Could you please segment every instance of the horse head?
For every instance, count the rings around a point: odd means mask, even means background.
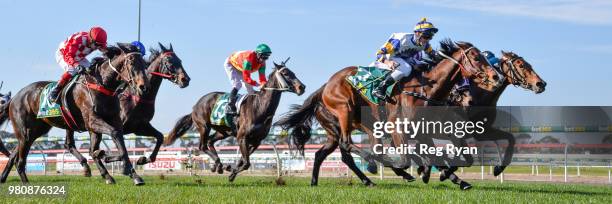
[[[520,86],[526,89],[534,91],[536,93],[541,93],[545,90],[546,82],[542,79],[539,76],[533,69],[530,63],[529,63],[523,58],[512,52],[501,51],[502,55],[500,61],[500,66],[506,78],[506,82],[509,84],[512,84],[516,86]]]

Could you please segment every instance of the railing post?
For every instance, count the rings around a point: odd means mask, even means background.
[[[548,162],[550,162],[549,167],[549,180],[552,181],[552,175],[553,177],[552,173],[553,163],[552,159]]]
[[[565,155],[564,168],[564,182],[567,182],[568,180],[568,148],[569,146],[566,142],[565,146],[564,155]]]

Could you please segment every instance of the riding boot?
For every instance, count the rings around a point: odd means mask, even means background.
[[[230,115],[234,116],[238,114],[237,112],[236,103],[238,90],[234,88],[230,93],[229,100],[227,108],[227,114]]]
[[[60,92],[66,84],[72,77],[72,76],[69,72],[65,72],[61,77],[57,84],[54,88],[50,93],[49,96],[49,100],[54,103],[57,103],[58,97]]]
[[[378,85],[372,93],[372,95],[380,99],[381,100],[387,100],[387,98],[386,89],[390,86],[395,83],[395,79],[390,75],[387,75],[385,79]]]

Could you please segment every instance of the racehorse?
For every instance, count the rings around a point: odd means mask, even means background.
[[[527,90],[530,90],[537,94],[541,93],[545,91],[546,83],[534,70],[531,65],[522,57],[512,52],[508,52],[502,51],[502,56],[499,63],[500,71],[504,78],[503,82],[501,87],[493,91],[484,90],[471,84],[469,91],[465,90],[461,91],[453,91],[454,97],[450,97],[457,99],[452,104],[456,106],[465,106],[476,107],[467,109],[467,115],[470,121],[481,121],[485,118],[490,121],[495,121],[497,112],[493,107],[497,106],[498,99],[509,85],[519,86]],[[505,151],[503,159],[500,157],[501,165],[494,167],[494,175],[497,176],[510,164],[514,150],[515,139],[512,134],[494,127],[492,127],[492,123],[485,123],[485,132],[481,134],[474,134],[461,138],[450,138],[453,143],[463,146],[467,146],[465,139],[472,137],[478,141],[493,141],[498,145],[497,140],[507,140],[508,144]],[[464,156],[467,164],[473,164],[473,158],[469,154]],[[450,139],[448,138],[437,138],[440,139]]]
[[[4,94],[0,93],[0,127],[8,118],[8,114],[4,113],[5,110],[7,110],[8,105],[11,99],[11,92],[7,93],[9,94]],[[0,137],[0,153],[1,153],[8,157],[9,155],[10,157],[10,152],[7,150],[2,141]],[[0,83],[0,91],[3,85],[3,83],[4,82]]]
[[[272,73],[268,76],[269,80],[259,92],[246,96],[239,111],[236,135],[242,157],[232,171],[229,177],[230,183],[234,180],[238,173],[249,168],[250,164],[249,156],[255,151],[268,134],[272,124],[272,120],[281,98],[282,93],[286,91],[297,94],[298,96],[303,94],[305,90],[305,86],[285,64],[287,60],[279,65],[275,63]],[[208,138],[211,130],[213,129],[220,134],[228,135],[232,135],[233,130],[225,126],[213,125],[210,120],[213,109],[218,98],[225,94],[221,92],[213,92],[202,96],[193,108],[193,112],[180,118],[165,140],[166,145],[172,144],[181,136],[195,125],[196,128],[200,135],[200,142],[199,149],[209,155],[215,162],[218,167],[220,161],[216,153],[211,151],[208,146]]]
[[[163,80],[166,79],[182,88],[189,86],[190,78],[182,65],[182,61],[175,53],[171,43],[168,49],[158,42],[161,50],[151,49],[151,54],[149,58],[149,64],[146,73],[150,84],[150,88],[147,92],[140,95],[132,89],[128,89],[119,95],[120,105],[120,115],[123,127],[124,134],[128,134],[132,133],[143,136],[150,136],[156,138],[156,143],[154,149],[149,158],[143,156],[137,161],[137,165],[141,165],[152,162],[155,162],[157,154],[163,142],[164,136],[161,132],[154,128],[150,123],[153,118],[155,110],[155,103],[156,97]],[[91,171],[87,163],[87,159],[80,154],[74,143],[74,131],[70,130],[66,130],[66,142],[65,146],[81,163],[84,168],[84,176],[91,176]],[[100,134],[94,138],[101,139]]]
[[[276,123],[284,129],[292,129],[290,135],[294,144],[302,151],[311,134],[310,132],[315,118],[327,133],[327,143],[316,152],[311,183],[314,186],[318,184],[318,177],[320,166],[325,158],[339,146],[343,161],[360,179],[366,185],[375,185],[356,166],[350,153],[355,153],[371,163],[375,160],[387,167],[392,167],[394,172],[410,182],[415,179],[403,170],[409,166],[408,158],[403,158],[399,164],[379,156],[368,153],[353,144],[350,137],[353,130],[358,129],[364,131],[369,137],[371,142],[375,144],[372,129],[372,119],[380,121],[380,116],[374,111],[378,109],[377,105],[364,100],[356,90],[345,81],[346,77],[355,74],[357,67],[347,67],[333,75],[329,81],[307,99],[303,105],[294,106],[291,111]],[[439,52],[444,58],[429,73],[423,73],[422,78],[418,76],[411,77],[410,80],[402,80],[399,86],[395,87],[392,93],[393,102],[385,103],[384,108],[391,118],[397,117],[401,114],[399,109],[403,106],[411,107],[415,106],[434,105],[441,101],[446,101],[451,88],[463,77],[472,78],[475,83],[491,89],[497,88],[497,75],[475,47],[469,43],[463,42],[456,43],[447,39],[441,42],[441,48]],[[401,135],[396,134],[392,137],[394,145],[405,144]],[[412,75],[416,75],[414,71]]]
[[[106,53],[108,59],[100,64],[95,63],[95,67],[90,73],[80,75],[73,87],[66,87],[61,101],[66,117],[37,118],[42,89],[51,81],[43,81],[35,82],[25,87],[14,96],[6,110],[15,132],[16,137],[19,142],[17,148],[11,155],[8,163],[1,175],[0,182],[5,182],[15,162],[17,170],[23,184],[28,182],[25,169],[27,155],[34,141],[39,137],[47,133],[53,127],[83,131],[98,134],[91,134],[91,142],[90,153],[98,165],[101,175],[105,179],[107,184],[116,183],[106,169],[103,162],[123,161],[130,171],[129,175],[137,186],[145,183],[137,174],[130,163],[124,141],[122,124],[120,116],[119,101],[116,91],[122,83],[126,83],[140,94],[146,91],[148,83],[145,73],[145,63],[140,54],[135,47],[128,44],[118,44],[118,47],[110,47]],[[97,138],[101,134],[110,135],[119,151],[119,155],[105,155],[104,151],[100,149],[100,144]]]

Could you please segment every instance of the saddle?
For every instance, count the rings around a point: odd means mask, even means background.
[[[236,117],[229,116],[226,112],[229,101],[230,93],[225,93],[218,98],[213,107],[210,117],[211,124],[216,125],[228,127],[232,127],[232,123],[235,128],[238,125],[236,119],[238,118]],[[236,106],[237,112],[240,112],[241,106],[245,98],[249,95],[242,95],[238,94],[236,102]]]

